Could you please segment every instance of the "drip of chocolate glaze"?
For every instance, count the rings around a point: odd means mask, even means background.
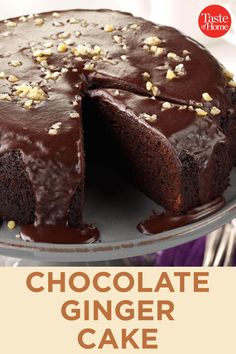
[[[37,225],[30,224],[32,225],[26,225],[22,226],[20,232],[21,238],[25,241],[38,242],[45,243],[68,244],[90,244],[96,242],[99,238],[100,234],[98,229],[93,225],[85,225],[81,228],[70,227],[66,226],[58,225]]]
[[[190,210],[185,214],[181,215],[176,215],[167,211],[159,215],[155,213],[145,220],[140,222],[137,226],[137,229],[143,234],[148,235],[152,235],[183,226],[189,224],[193,223],[202,219],[214,213],[222,208],[225,204],[225,200],[223,197],[219,197],[211,202],[197,207]]]

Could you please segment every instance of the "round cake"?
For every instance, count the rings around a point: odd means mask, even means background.
[[[73,10],[64,12],[44,13],[7,20],[0,22],[0,214],[4,220],[13,220],[20,224],[72,226],[82,227],[86,167],[85,162],[84,133],[96,137],[91,141],[91,152],[102,141],[112,141],[119,153],[121,160],[135,184],[149,197],[171,212],[182,214],[195,207],[211,201],[222,194],[228,185],[229,174],[236,159],[235,83],[232,76],[203,46],[171,27],[160,26],[127,13],[107,10]]]

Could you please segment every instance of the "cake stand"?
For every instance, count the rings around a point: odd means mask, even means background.
[[[87,202],[85,208],[85,222],[92,222],[96,220],[96,224],[100,230],[101,234],[101,239],[99,243],[91,244],[77,244],[79,245],[61,244],[31,243],[16,239],[15,235],[20,231],[16,228],[10,232],[4,224],[0,230],[0,255],[11,258],[6,259],[5,265],[109,265],[118,265],[122,263],[118,260],[136,256],[149,254],[191,241],[216,229],[221,227],[236,217],[236,168],[234,168],[230,177],[230,185],[224,194],[226,201],[226,205],[220,210],[209,216],[197,222],[188,225],[150,236],[142,235],[137,231],[136,226],[142,219],[147,217],[151,214],[152,210],[159,211],[161,208],[133,187],[116,176],[112,177],[112,184],[104,183],[103,179],[96,181],[96,185],[90,186],[87,192]]]

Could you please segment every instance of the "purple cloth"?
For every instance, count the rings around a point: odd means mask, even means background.
[[[158,254],[156,258],[155,266],[202,266],[204,254],[205,244],[205,237],[202,237],[194,241],[169,249],[163,251]]]
[[[196,266],[202,266],[204,256],[206,237],[204,236],[194,241],[178,246],[156,253],[149,255],[132,258],[126,260],[126,265],[133,266],[189,266],[187,267]],[[236,254],[235,252],[234,261],[234,266],[236,266]]]

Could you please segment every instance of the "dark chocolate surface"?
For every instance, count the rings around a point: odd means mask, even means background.
[[[230,99],[226,91],[228,80],[223,69],[207,50],[175,29],[155,24],[128,14],[106,10],[74,10],[58,13],[45,13],[35,16],[18,18],[0,23],[0,126],[1,154],[13,150],[20,150],[35,195],[36,207],[36,224],[54,224],[67,225],[68,213],[70,202],[78,186],[83,184],[84,174],[84,158],[81,115],[81,99],[89,90],[107,87],[126,90],[117,99],[117,109],[132,110],[138,117],[143,113],[152,115],[156,114],[158,118],[155,123],[142,123],[147,124],[180,153],[187,146],[191,154],[204,155],[204,164],[216,143],[226,143],[227,139],[219,127],[217,120],[225,116],[230,105]],[[177,107],[162,111],[161,103],[167,101],[199,107],[210,112],[213,106],[220,110],[213,117],[197,115],[188,109],[181,110]],[[202,93],[209,93],[211,101],[203,100]],[[168,71],[176,77],[167,79]],[[143,98],[131,93],[140,93]],[[147,98],[154,95],[156,99]]]

